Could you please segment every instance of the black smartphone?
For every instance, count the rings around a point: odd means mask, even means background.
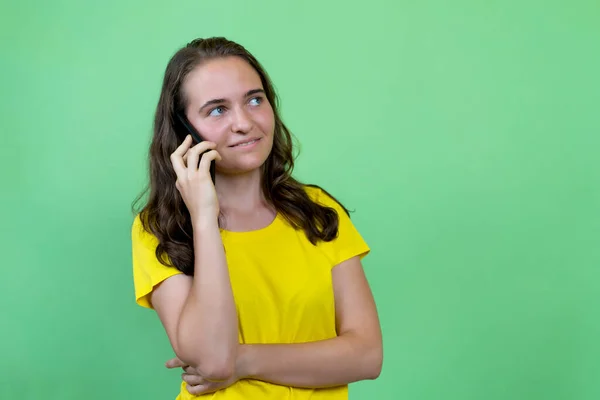
[[[204,140],[195,128],[191,124],[185,115],[179,112],[176,112],[176,117],[178,121],[176,121],[176,131],[181,141],[183,141],[188,134],[190,134],[194,140],[195,144],[202,142]],[[210,174],[214,185],[215,182],[215,162],[211,161],[210,170]]]

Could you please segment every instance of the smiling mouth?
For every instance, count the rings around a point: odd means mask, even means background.
[[[245,147],[253,144],[260,140],[260,138],[256,138],[258,139],[253,139],[246,142],[245,142],[230,146],[231,147]]]

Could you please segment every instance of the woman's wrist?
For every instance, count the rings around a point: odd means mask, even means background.
[[[236,362],[236,373],[240,379],[251,379],[256,376],[256,372],[254,369],[254,364],[252,360],[253,353],[253,349],[251,345],[240,344],[238,350]]]
[[[218,229],[218,218],[214,217],[196,217],[192,219],[192,227],[194,231],[198,231],[200,232],[210,230]]]

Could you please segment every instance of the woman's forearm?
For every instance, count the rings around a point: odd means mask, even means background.
[[[382,351],[380,345],[369,345],[367,341],[352,334],[346,334],[334,338],[316,342],[293,344],[262,344],[240,345],[240,365],[247,378],[261,380],[282,385],[297,387],[317,388],[339,386],[366,379],[376,379],[380,373],[382,364]]]
[[[226,380],[234,371],[238,341],[237,316],[226,259],[218,225],[216,220],[194,226],[194,238],[195,268],[193,282],[190,292],[181,314],[178,332],[178,345],[181,356],[187,358],[185,361],[196,367],[207,379]]]

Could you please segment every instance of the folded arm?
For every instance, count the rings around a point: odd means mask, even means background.
[[[151,298],[152,303],[166,331],[173,349],[182,362],[193,367],[207,380],[224,381],[230,378],[234,371],[238,342],[237,315],[224,252],[218,225],[216,221],[205,225],[194,226],[195,271],[194,278],[180,274],[170,277],[160,284],[154,291]]]
[[[375,303],[359,258],[355,256],[333,268],[332,275],[335,298],[337,337],[316,342],[293,344],[260,344],[240,345],[238,357],[238,367],[242,376],[287,386],[315,388],[337,386],[379,377],[382,366],[382,336]]]

